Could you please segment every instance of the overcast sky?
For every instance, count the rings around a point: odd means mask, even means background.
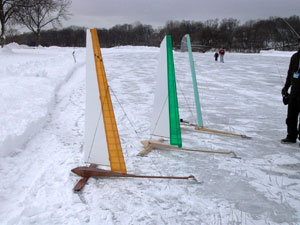
[[[172,20],[183,20],[204,21],[217,18],[221,20],[224,18],[232,18],[240,20],[242,24],[249,19],[265,19],[271,16],[288,17],[294,15],[300,15],[300,0],[72,0],[70,11],[73,15],[69,20],[63,22],[64,26],[76,25],[91,28],[110,28],[117,24],[134,23],[139,21],[144,24],[151,24],[155,28],[164,26],[167,21]]]

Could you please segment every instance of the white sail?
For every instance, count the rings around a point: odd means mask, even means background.
[[[161,43],[160,48],[159,65],[157,70],[156,81],[155,97],[154,102],[154,110],[150,130],[152,135],[156,135],[165,137],[169,138],[170,134],[169,127],[169,117],[168,82],[168,77],[167,54],[167,49],[166,36]]]
[[[91,34],[89,30],[87,30],[86,45],[86,98],[85,121],[85,131],[84,154],[85,162],[101,165],[110,165],[108,153],[108,149],[107,145],[103,118],[102,113],[102,109],[100,101],[98,83],[96,69],[94,56],[92,43]]]

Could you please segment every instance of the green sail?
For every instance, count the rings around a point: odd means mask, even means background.
[[[173,55],[172,40],[170,35],[166,35],[167,47],[167,53],[168,85],[169,108],[169,113],[170,135],[170,144],[173,145],[177,145],[178,147],[182,147],[182,142],[180,124],[178,105],[177,92],[176,86],[175,73]]]
[[[190,66],[192,78],[194,91],[194,95],[196,108],[197,114],[197,122],[198,126],[203,127],[203,123],[201,109],[200,103],[198,90],[196,76],[194,65],[194,62],[192,53],[192,49],[191,44],[190,37],[187,33],[185,36],[187,42],[187,46],[189,55]]]

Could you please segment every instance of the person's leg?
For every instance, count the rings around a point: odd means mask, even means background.
[[[300,122],[299,122],[298,127],[298,138],[300,141]],[[299,118],[298,116],[298,122],[299,120]]]
[[[300,141],[300,120],[299,116],[300,110],[300,96],[298,96],[297,99],[298,113],[298,118],[297,116],[298,119],[298,123],[297,121],[298,126],[297,129],[298,127],[297,132],[298,138]]]
[[[299,110],[299,105],[297,101],[297,97],[293,96],[290,96],[288,107],[287,120],[286,118],[287,130],[287,139],[291,140],[293,141],[297,139],[298,133],[297,127]]]

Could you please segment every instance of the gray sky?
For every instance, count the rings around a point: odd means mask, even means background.
[[[300,15],[300,0],[72,0],[72,5],[70,10],[73,15],[69,20],[63,22],[64,26],[68,26],[72,25],[83,26],[90,28],[109,28],[117,24],[131,23],[140,22],[144,24],[150,24],[154,27],[163,27],[168,20],[185,20],[204,21],[217,18],[221,20],[224,18],[232,18],[240,20],[242,24],[249,19],[265,19],[271,16],[288,17],[294,15]]]

